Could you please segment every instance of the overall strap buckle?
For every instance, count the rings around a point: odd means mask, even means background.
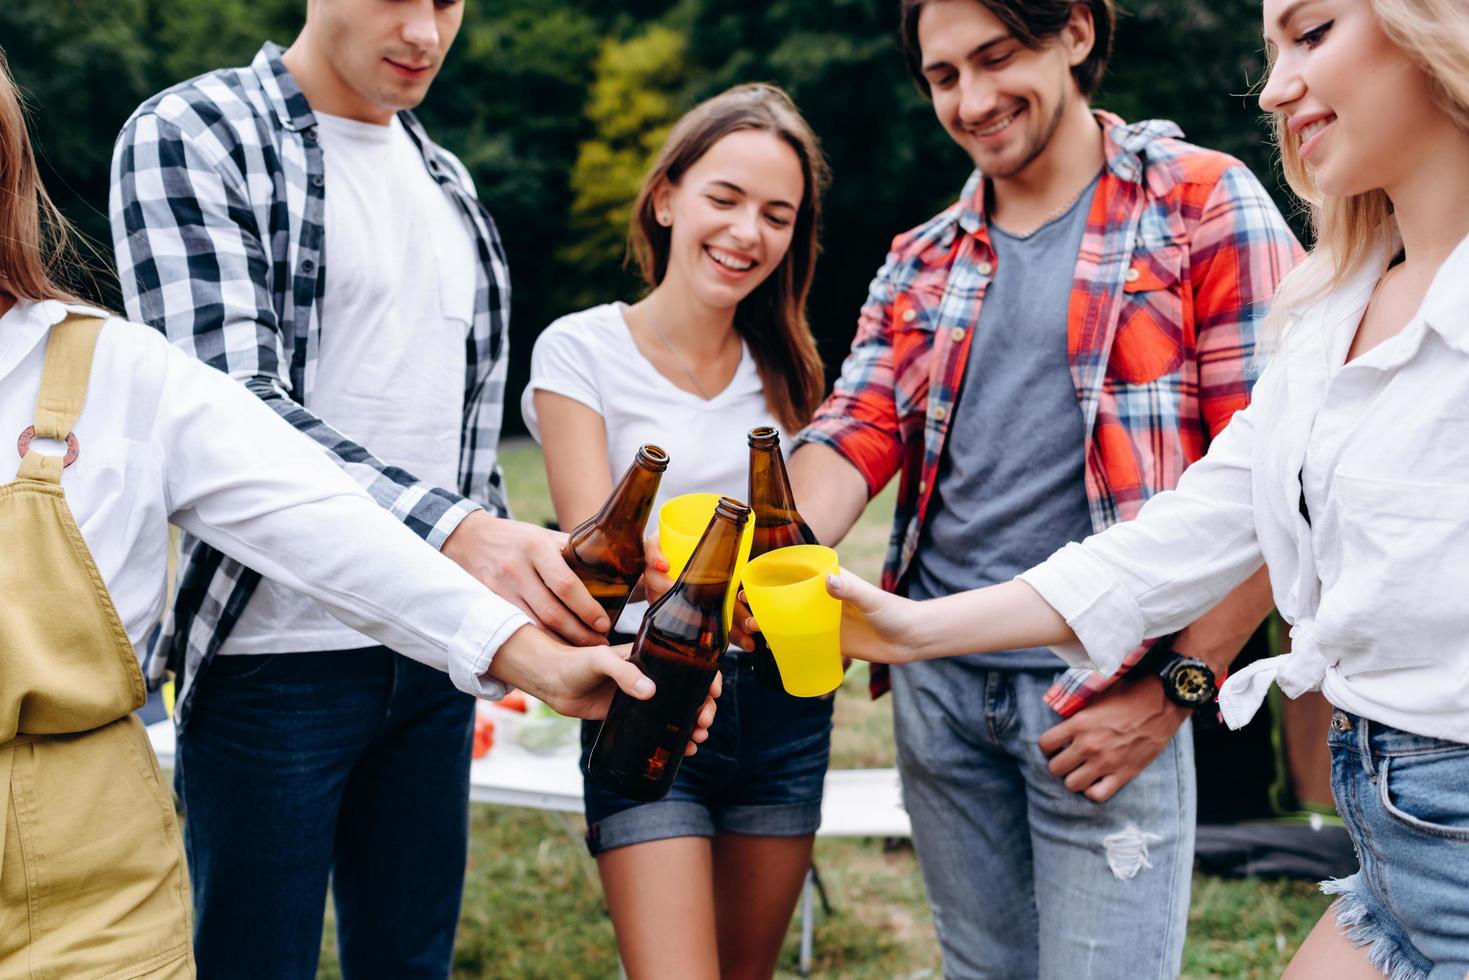
[[[97,317],[71,314],[50,329],[41,383],[36,404],[35,423],[21,433],[16,447],[23,460],[18,475],[23,478],[59,484],[63,469],[70,466],[79,455],[79,445],[73,430],[85,404],[97,340],[105,321]],[[64,457],[49,456],[31,452],[32,441],[38,437],[64,441],[67,447]]]

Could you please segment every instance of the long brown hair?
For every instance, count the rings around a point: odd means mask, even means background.
[[[800,161],[804,186],[790,245],[780,265],[741,302],[735,311],[735,328],[752,353],[762,379],[767,405],[782,427],[792,432],[804,426],[820,403],[825,385],[823,365],[806,317],[806,305],[819,246],[820,196],[829,181],[828,167],[816,137],[788,96],[779,88],[762,83],[736,86],[694,107],[677,122],[642,185],[631,214],[627,249],[650,288],[661,283],[668,269],[671,231],[656,221],[654,194],[666,182],[673,186],[720,139],[733,132],[751,130],[770,132],[790,145]]]
[[[21,299],[77,301],[59,282],[56,270],[74,256],[70,242],[71,227],[51,200],[39,178],[18,90],[10,73],[4,52],[0,49],[0,288]]]

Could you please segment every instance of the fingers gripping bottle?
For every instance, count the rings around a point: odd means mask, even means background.
[[[669,457],[661,448],[650,444],[640,447],[633,462],[597,513],[576,527],[571,533],[562,553],[563,558],[608,615],[614,627],[632,591],[644,570],[643,534]]]
[[[712,518],[686,566],[670,591],[650,606],[639,629],[630,660],[654,681],[657,689],[651,699],[642,702],[616,691],[589,758],[587,775],[597,783],[625,797],[641,801],[662,799],[674,781],[699,713],[728,644],[723,607],[738,558],[741,536],[750,508],[726,496],[719,501]]]
[[[773,427],[765,426],[753,429],[747,434],[750,451],[748,493],[755,523],[749,560],[786,546],[819,543],[797,509],[780,447],[779,431]],[[755,676],[764,685],[775,690],[784,690],[775,659],[762,635],[756,634],[753,662]]]

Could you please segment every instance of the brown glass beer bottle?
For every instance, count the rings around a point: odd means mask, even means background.
[[[640,447],[633,462],[598,512],[572,530],[562,553],[567,564],[607,613],[614,628],[632,590],[644,571],[643,533],[669,457],[661,448],[650,444]]]
[[[625,797],[646,802],[663,798],[674,781],[699,713],[728,644],[724,607],[750,508],[726,496],[717,503],[715,513],[682,573],[669,591],[650,606],[639,629],[630,658],[657,686],[652,698],[641,702],[617,690],[589,757],[588,776],[597,783]]]
[[[748,490],[754,521],[750,559],[786,546],[819,543],[797,509],[781,451],[779,431],[773,427],[762,426],[748,432],[749,453]],[[776,690],[783,689],[777,664],[763,636],[756,633],[753,666],[756,678],[764,685]]]

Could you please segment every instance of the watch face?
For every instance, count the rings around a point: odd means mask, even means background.
[[[1204,703],[1214,695],[1215,684],[1207,667],[1197,662],[1185,662],[1180,664],[1172,671],[1170,682],[1176,698],[1185,703],[1195,705]]]

